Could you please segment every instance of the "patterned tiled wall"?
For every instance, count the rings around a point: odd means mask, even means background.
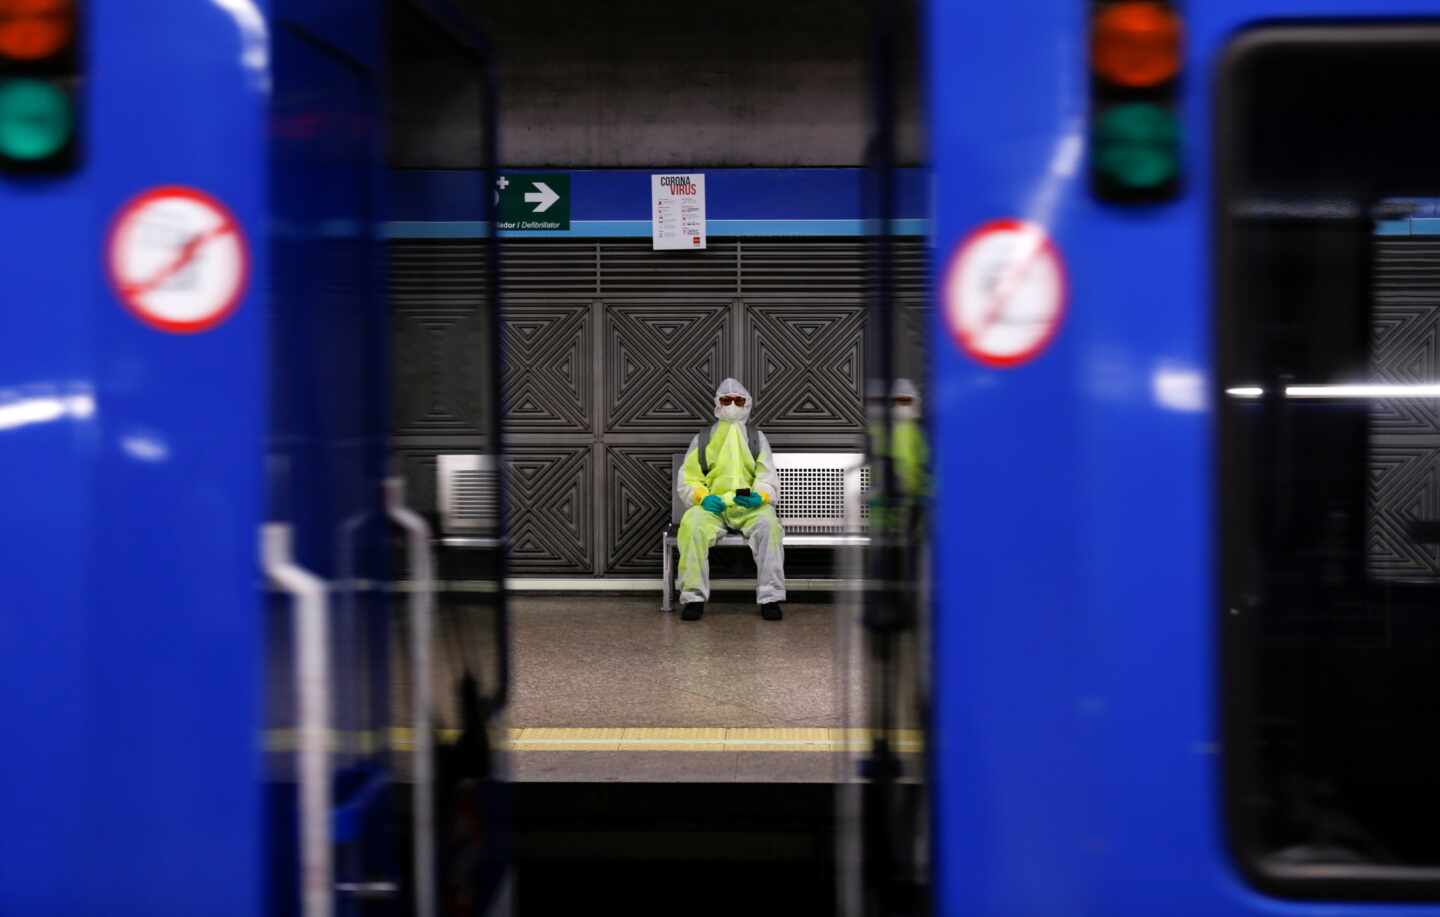
[[[756,396],[756,419],[779,450],[854,451],[863,448],[862,394],[865,355],[864,248],[858,241],[797,239],[759,243],[719,239],[704,253],[653,253],[647,240],[508,243],[503,342],[512,571],[532,575],[654,575],[659,567],[660,531],[668,520],[671,458],[712,415],[712,390],[728,374],[741,378]],[[434,455],[447,452],[484,452],[485,328],[475,317],[483,299],[483,245],[469,240],[406,240],[391,242],[391,279],[395,334],[394,452],[416,509],[435,510]],[[911,304],[901,323],[900,365],[920,367],[924,336],[922,310]],[[925,259],[919,240],[907,240],[901,261],[902,284],[912,303],[923,301]]]
[[[1409,525],[1440,519],[1440,401],[1410,398],[1375,401],[1370,414],[1369,478],[1370,504],[1367,559],[1371,574],[1386,580],[1433,580],[1440,572],[1440,545],[1415,538]],[[1375,291],[1371,327],[1371,378],[1382,383],[1410,384],[1431,383],[1440,378],[1440,238],[1381,238],[1377,240]]]

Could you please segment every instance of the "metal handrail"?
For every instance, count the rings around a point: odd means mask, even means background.
[[[333,881],[331,805],[331,779],[329,742],[331,694],[329,672],[329,636],[326,582],[295,563],[292,556],[293,532],[287,523],[266,523],[261,527],[260,552],[262,569],[271,582],[294,598],[295,681],[299,697],[298,744],[302,911],[305,917],[331,917],[333,910]]]

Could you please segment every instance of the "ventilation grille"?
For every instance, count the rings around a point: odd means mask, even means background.
[[[601,243],[599,288],[604,295],[672,294],[681,291],[688,295],[711,294],[730,296],[737,292],[738,244],[733,241],[711,240],[706,250],[693,252],[653,251],[649,240],[625,240]]]
[[[621,297],[671,294],[728,296],[742,295],[864,297],[872,271],[868,241],[862,239],[711,239],[707,250],[695,252],[653,251],[649,240],[506,240],[503,245],[504,290],[506,295],[589,296]],[[487,247],[484,239],[399,239],[389,242],[390,286],[393,303],[399,307],[470,309],[484,306]],[[923,240],[904,238],[893,241],[896,298],[902,304],[927,302],[929,252]]]
[[[800,294],[805,295],[824,294],[863,295],[867,273],[864,243],[859,240],[812,241],[746,239],[742,241],[742,291],[749,294],[770,295]]]
[[[503,242],[502,261],[504,273],[502,283],[505,293],[541,292],[548,294],[567,294],[594,295],[598,293],[599,258],[598,247],[594,242],[566,241],[517,240]]]
[[[929,303],[930,279],[930,252],[927,242],[922,239],[907,238],[895,240],[893,251],[895,278],[895,292],[898,300],[907,303],[920,304]]]
[[[871,492],[871,470],[868,464],[859,469],[860,483],[860,517],[862,524],[868,524],[870,512],[869,507],[869,496]]]
[[[803,520],[807,523],[834,520],[836,527],[843,527],[845,517],[844,468],[785,468],[781,467],[776,470],[780,480],[781,499],[777,507],[777,514],[786,524],[787,531],[801,530],[788,524],[788,520]]]
[[[452,478],[451,504],[448,513],[454,521],[479,528],[493,527],[498,519],[498,496],[496,474],[492,471],[463,470],[454,472]]]
[[[863,296],[874,278],[874,248],[870,241],[865,239],[811,240],[784,239],[768,240],[743,239],[740,244],[741,293],[753,295],[820,295]],[[904,302],[925,300],[928,288],[928,251],[923,240],[907,238],[892,240],[894,287],[897,299]]]
[[[1377,300],[1388,302],[1434,302],[1440,299],[1440,238],[1426,237],[1381,237],[1376,247],[1375,280],[1375,293]]]
[[[389,246],[390,290],[393,302],[399,307],[421,305],[433,308],[477,309],[483,307],[487,282],[487,245],[484,239],[401,240],[392,240]],[[548,240],[505,241],[502,254],[504,294],[509,295],[535,293],[591,296],[597,294],[599,252],[595,242]]]
[[[402,309],[420,307],[462,310],[483,308],[485,301],[486,281],[484,257],[485,240],[394,240],[389,245],[389,292],[393,307]]]

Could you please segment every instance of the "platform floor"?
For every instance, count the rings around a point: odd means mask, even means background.
[[[845,689],[835,660],[835,605],[787,603],[785,620],[766,623],[754,603],[738,597],[712,600],[702,621],[682,622],[676,614],[658,613],[654,599],[524,599],[517,602],[514,633],[515,695],[509,723],[519,729],[510,759],[513,779],[526,781],[725,782],[832,782],[843,777],[850,765],[842,743],[835,741],[845,723],[842,701]],[[563,742],[575,734],[542,727],[579,727],[618,735],[616,745],[583,750]],[[536,744],[549,736],[554,746]]]
[[[659,610],[656,598],[645,596],[513,597],[512,604],[512,695],[507,717],[511,779],[534,781],[830,782],[848,776],[864,737],[850,729],[861,707],[862,683],[837,661],[836,604],[787,602],[782,622],[764,622],[752,600],[739,594],[712,599],[701,622],[685,622]],[[459,674],[461,664],[484,646],[488,619],[484,608],[452,605],[442,610],[437,629],[438,693]]]
[[[840,622],[847,607],[830,601],[786,602],[784,621],[764,622],[750,596],[732,593],[712,600],[702,621],[684,623],[676,614],[660,612],[655,596],[511,596],[511,698],[494,740],[507,752],[509,777],[523,781],[831,782],[850,778],[870,739],[863,727],[866,689],[863,665],[841,661]],[[438,604],[433,646],[432,687],[442,742],[453,738],[460,724],[455,690],[464,671],[479,674],[483,691],[496,670],[493,615],[481,596],[448,595]],[[411,704],[408,628],[403,603],[397,603],[393,624],[390,664],[392,723],[407,723]],[[919,767],[922,737],[911,721],[893,735],[895,746]],[[391,739],[397,778],[407,778],[410,731],[401,727]],[[277,693],[272,700],[280,711],[293,706],[293,699]],[[289,664],[278,659],[271,672],[284,675]],[[272,741],[277,752],[288,746]]]
[[[516,599],[513,620],[514,695],[509,717],[512,727],[843,727],[842,690],[835,657],[835,605],[787,603],[784,621],[764,622],[753,602],[712,600],[702,621],[682,622],[677,615],[659,612],[653,598],[520,598]]]

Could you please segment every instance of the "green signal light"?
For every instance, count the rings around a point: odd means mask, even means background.
[[[34,79],[13,79],[0,84],[0,154],[13,160],[34,161],[45,159],[63,148],[72,134],[73,122],[70,100],[64,91],[48,82]]]
[[[1179,171],[1179,123],[1174,113],[1163,107],[1148,103],[1130,103],[1115,106],[1104,111],[1096,123],[1094,142],[1095,167],[1106,177],[1124,187],[1137,190],[1156,188],[1174,179]]]

